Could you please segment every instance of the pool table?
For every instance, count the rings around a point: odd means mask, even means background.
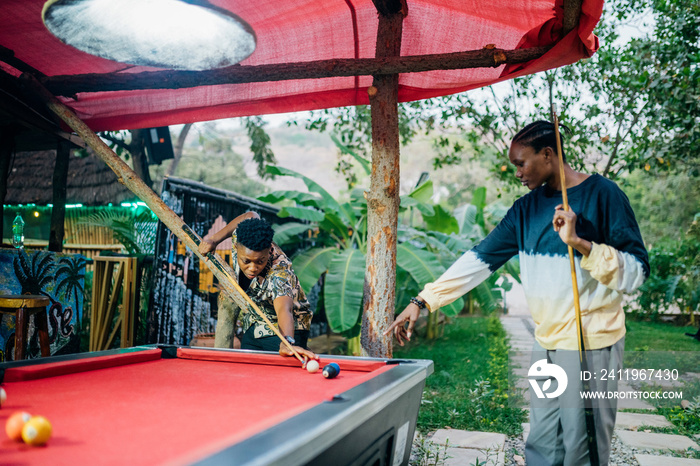
[[[9,397],[0,410],[0,464],[99,464],[300,465],[407,465],[425,380],[433,369],[432,360],[394,360],[321,355],[321,366],[336,361],[342,369],[337,378],[325,379],[321,372],[308,373],[296,359],[265,352],[158,345],[63,356],[0,364],[0,382]],[[33,447],[11,441],[4,433],[5,420],[18,409],[47,417],[53,425],[53,435],[44,447]]]

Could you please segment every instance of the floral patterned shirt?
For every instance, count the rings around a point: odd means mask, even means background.
[[[295,273],[292,267],[292,262],[276,244],[272,243],[269,262],[263,272],[252,280],[246,292],[251,299],[273,324],[277,325],[277,315],[274,308],[274,300],[284,295],[293,298],[293,313],[295,324],[295,330],[309,330],[311,321],[313,315],[310,309],[310,305]],[[253,326],[255,338],[274,336],[274,332],[252,308],[252,306],[248,306],[240,311],[240,317],[243,333]],[[235,245],[237,241],[237,235],[235,230],[232,235],[232,262],[236,277],[240,276],[240,272]]]

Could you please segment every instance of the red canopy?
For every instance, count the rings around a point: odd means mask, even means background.
[[[408,14],[404,19],[401,55],[406,56],[478,50],[489,44],[505,50],[555,44],[543,57],[522,65],[402,74],[399,81],[399,101],[410,101],[460,92],[520,76],[569,64],[594,54],[599,43],[592,32],[602,13],[603,0],[583,0],[578,26],[562,38],[562,0],[408,0]],[[92,129],[98,131],[163,126],[232,117],[368,104],[366,89],[372,82],[372,76],[328,78],[209,86],[172,90],[150,90],[80,93],[73,99],[62,98]],[[371,58],[375,56],[378,14],[372,0],[212,0],[214,4],[231,11],[247,21],[257,33],[257,50],[240,65],[258,65],[312,61],[336,58]],[[41,21],[42,0],[3,0],[0,6],[0,45],[13,52],[14,57],[47,76],[72,75],[91,73],[136,73],[155,69],[130,66],[89,55],[62,43],[48,32]],[[21,73],[8,63],[0,50],[0,68],[16,77]]]

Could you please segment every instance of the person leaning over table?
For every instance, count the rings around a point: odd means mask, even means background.
[[[568,387],[560,397],[541,399],[531,394],[530,429],[525,452],[528,466],[590,464],[583,405],[577,330],[567,244],[574,248],[585,344],[590,371],[621,369],[624,347],[625,317],[622,305],[623,294],[635,291],[649,275],[648,256],[629,200],[615,183],[597,174],[590,175],[575,171],[563,160],[570,212],[563,209],[559,167],[554,124],[547,121],[537,121],[526,126],[513,138],[508,157],[516,168],[516,177],[531,191],[516,201],[499,224],[486,238],[456,261],[437,281],[427,284],[390,326],[385,334],[393,331],[400,345],[410,338],[421,309],[428,308],[431,313],[464,295],[517,254],[520,262],[522,283],[536,328],[532,364],[543,359],[562,367],[567,373]],[[607,466],[617,407],[614,400],[596,400],[594,414],[599,464]],[[617,380],[593,380],[591,390],[617,391]]]
[[[198,250],[203,255],[215,250],[217,245],[226,238],[232,237],[232,258],[235,275],[239,285],[272,323],[277,325],[281,333],[303,358],[319,359],[307,346],[312,311],[289,259],[273,241],[274,232],[271,226],[254,212],[247,212],[234,219],[211,237],[203,239]],[[220,293],[218,303],[218,317],[215,335],[215,347],[232,349],[236,324],[240,316],[242,323],[241,349],[276,351],[283,355],[290,356],[294,355],[257,313],[249,306],[242,310],[229,298]]]

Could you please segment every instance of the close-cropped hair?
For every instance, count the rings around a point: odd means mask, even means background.
[[[552,148],[556,154],[557,149],[555,128],[553,123],[545,120],[540,120],[529,124],[519,131],[513,138],[512,143],[533,148],[536,153],[540,152],[543,148],[548,147]],[[566,125],[559,125],[560,131],[559,136],[562,149],[562,157],[564,162],[566,162],[566,156],[564,150],[564,142],[562,132],[566,132],[569,136],[572,132]]]
[[[253,251],[258,252],[265,250],[271,247],[274,231],[270,225],[264,220],[256,218],[250,218],[239,223],[236,229],[237,238],[237,242],[247,248]]]

